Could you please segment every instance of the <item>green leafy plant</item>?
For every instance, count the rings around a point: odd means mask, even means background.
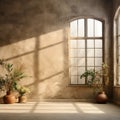
[[[27,95],[30,93],[30,89],[28,87],[22,86],[17,86],[17,90],[20,96]]]
[[[100,92],[105,91],[107,86],[108,86],[109,82],[109,66],[107,64],[103,63],[102,66],[103,67],[99,70],[97,71],[93,70],[95,69],[87,70],[80,76],[81,79],[84,78],[86,79],[87,83],[89,86],[94,88],[95,92],[98,92],[96,93]]]
[[[9,92],[12,91],[16,90],[16,85],[18,84],[18,80],[19,81],[25,77],[26,77],[26,76],[22,70],[21,68],[15,68],[14,69],[13,64],[7,63],[5,60],[1,59],[0,60],[0,65],[3,71],[2,72],[4,73],[0,74],[0,90],[3,91]]]

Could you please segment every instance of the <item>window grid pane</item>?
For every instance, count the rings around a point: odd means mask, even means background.
[[[86,84],[86,80],[84,79],[80,79],[80,75],[86,71],[87,70],[93,69],[97,70],[101,68],[102,62],[103,52],[103,46],[102,29],[102,22],[94,19],[79,19],[72,22],[71,21],[70,27],[71,31],[70,36],[75,37],[75,38],[70,40],[70,64],[71,82],[69,83],[74,84]],[[98,27],[100,27],[100,31],[99,32]],[[94,37],[91,39],[89,39],[89,37]],[[96,33],[95,31],[96,28]],[[83,38],[80,38],[81,37]]]
[[[97,20],[95,20],[95,37],[102,37],[102,22]]]
[[[88,37],[93,37],[94,35],[94,20],[92,19],[88,19],[87,22],[87,29]]]
[[[87,42],[87,48],[94,48],[94,44],[95,44],[93,39],[88,39]]]
[[[77,37],[77,20],[76,20],[70,23],[70,33],[71,37]]]
[[[96,39],[95,42],[95,48],[102,48],[102,39]]]
[[[84,37],[84,19],[79,19],[78,22],[78,36],[80,37]]]

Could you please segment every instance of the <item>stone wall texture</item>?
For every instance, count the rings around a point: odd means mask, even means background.
[[[69,24],[70,20],[80,17],[85,16],[90,16],[101,19],[105,21],[105,30],[104,32],[105,42],[104,46],[105,50],[104,54],[106,63],[107,61],[110,65],[110,61],[109,57],[111,57],[110,53],[112,37],[111,22],[112,14],[111,16],[112,8],[112,2],[109,0],[10,0],[0,0],[0,58],[3,58],[12,63],[16,65],[21,65],[24,67],[25,71],[30,77],[24,79],[23,84],[29,86],[31,90],[30,99],[38,99],[36,100],[46,99],[93,99],[93,92],[90,88],[82,86],[75,87],[69,85],[69,58],[68,54],[69,44]]]

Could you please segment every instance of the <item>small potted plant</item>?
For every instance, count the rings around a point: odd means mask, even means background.
[[[25,77],[26,77],[24,74],[24,73],[21,68],[22,67],[18,68],[15,68],[14,69],[13,64],[7,63],[5,60],[1,59],[0,60],[0,65],[1,69],[0,78],[0,91],[4,92],[7,94],[3,97],[4,99],[4,103],[6,103],[10,104],[16,102],[16,96],[12,94],[15,90],[16,92],[16,86],[20,80],[24,78]]]
[[[30,92],[30,89],[28,87],[22,86],[17,86],[17,90],[19,94],[19,103],[26,103],[27,101],[27,96]]]
[[[102,68],[100,70],[96,71],[93,69],[85,71],[80,77],[81,78],[85,78],[87,80],[87,84],[90,85],[88,86],[94,88],[94,92],[97,94],[96,98],[96,102],[101,103],[106,103],[108,99],[107,95],[105,93],[107,92],[107,88],[109,84],[109,66],[107,64],[103,63],[102,66]]]

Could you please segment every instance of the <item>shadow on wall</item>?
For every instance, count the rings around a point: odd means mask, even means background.
[[[23,64],[26,69],[26,72],[30,75],[34,77],[28,78],[24,81],[26,85],[30,86],[32,91],[31,98],[79,98],[80,92],[81,89],[75,88],[70,88],[66,89],[66,85],[68,85],[68,29],[68,25],[66,22],[73,18],[77,17],[81,15],[90,15],[95,16],[99,18],[106,17],[108,14],[108,8],[106,11],[106,1],[96,0],[92,0],[90,1],[84,2],[84,0],[59,0],[61,1],[55,0],[30,0],[26,4],[26,0],[17,1],[15,0],[10,1],[6,0],[0,0],[0,58],[4,58],[9,61],[13,62],[18,65]],[[91,5],[95,7],[91,10]],[[99,15],[97,11],[101,12]],[[87,95],[84,97],[89,97]],[[81,92],[82,96],[84,96]]]
[[[37,36],[53,31],[63,28],[65,25],[63,23],[81,15],[83,16],[88,15],[94,16],[100,18],[102,18],[109,14],[110,8],[111,8],[109,4],[108,0],[93,0],[89,1],[79,0],[59,0],[61,1],[55,0],[29,0],[29,3],[25,0],[18,1],[14,0],[11,1],[7,0],[0,0],[0,46],[5,46],[3,45],[9,44]],[[94,5],[93,9],[90,8]]]
[[[44,34],[60,29],[64,26],[66,26],[62,23],[65,23],[67,18],[66,19],[66,15],[63,14],[66,12],[68,13],[71,11],[69,7],[65,4],[67,3],[63,1],[62,0],[63,4],[62,6],[60,1],[52,0],[53,1],[45,0],[47,1],[42,0],[38,1],[40,0],[33,1],[35,0],[28,0],[30,1],[26,3],[26,1],[25,0],[19,1],[14,0],[10,2],[10,1],[5,0],[1,0],[0,3],[0,42],[0,46],[4,46],[4,45],[13,43],[30,38]],[[64,7],[66,8],[68,9],[64,10]],[[55,2],[55,4],[52,3]],[[64,18],[63,16],[64,15]]]
[[[12,62],[13,62],[18,65],[23,64],[26,69],[27,74],[32,76],[32,78],[26,78],[25,82],[23,83],[31,87],[31,92],[32,90],[31,97],[34,98],[38,98],[38,94],[41,98],[52,98],[61,96],[62,91],[65,86],[66,71],[68,70],[67,61],[68,61],[67,54],[67,32],[65,24],[62,24],[66,22],[62,20],[61,21],[59,10],[58,12],[58,7],[60,3],[60,2],[54,5],[49,1],[45,2],[42,0],[41,1],[37,0],[35,1],[31,0],[26,4],[24,0],[21,1],[23,2],[18,2],[14,0],[12,2],[1,0],[0,3],[0,25],[1,23],[0,32],[0,57]]]
[[[66,61],[68,60],[67,56],[68,56],[66,51],[67,45],[67,40],[64,36],[65,33],[66,35],[66,31],[63,29],[55,31],[49,33],[38,36],[37,37],[29,38],[25,40],[13,42],[14,43],[8,44],[8,43],[0,48],[1,49],[0,53],[2,58],[7,59],[5,60],[10,61],[16,63],[17,65],[22,64],[23,64],[26,69],[26,72],[33,78],[25,78],[28,79],[24,81],[24,85],[25,84],[31,87],[31,92],[32,90],[31,97],[32,98],[38,98],[39,95],[41,99],[42,98],[53,98],[59,96],[60,96],[61,92],[65,86],[65,80],[64,82],[65,77],[66,69],[67,71],[67,66]]]

